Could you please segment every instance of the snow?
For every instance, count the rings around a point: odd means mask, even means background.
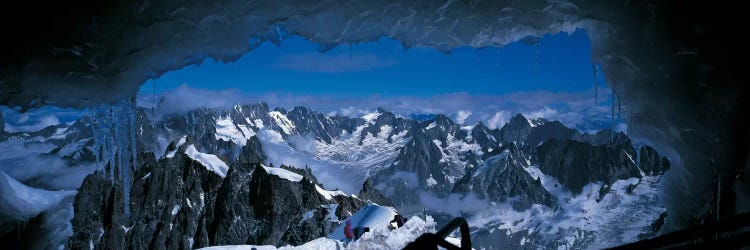
[[[213,172],[223,178],[226,177],[229,167],[220,159],[216,155],[198,152],[194,145],[189,145],[185,150],[185,154],[192,159],[198,162],[208,169],[208,170]]]
[[[376,135],[368,134],[360,141],[361,135],[366,127],[371,125],[364,124],[351,133],[345,133],[338,138],[329,143],[322,142],[317,140],[311,141],[312,146],[308,149],[299,149],[302,153],[309,154],[318,160],[336,166],[349,172],[354,177],[353,181],[361,183],[366,178],[390,166],[394,161],[402,147],[407,143],[410,138],[406,136],[407,130],[394,134],[394,130],[391,126],[385,125],[380,127],[380,132]]]
[[[53,139],[65,139],[69,133],[68,128],[69,127],[64,127],[60,128],[57,128],[55,133],[51,136],[48,138]]]
[[[661,213],[665,211],[660,193],[660,176],[644,176],[631,195],[626,192],[628,185],[639,183],[639,178],[632,178],[624,180],[618,180],[611,185],[611,190],[597,203],[602,183],[593,183],[585,186],[581,194],[574,195],[554,178],[545,174],[536,166],[531,166],[524,169],[535,179],[539,178],[545,188],[559,200],[559,207],[555,209],[540,205],[535,205],[524,211],[517,211],[507,204],[497,204],[490,209],[478,213],[467,219],[472,228],[505,230],[508,235],[530,229],[529,236],[533,232],[539,232],[542,236],[551,238],[562,246],[570,246],[575,243],[586,241],[592,236],[594,245],[587,246],[596,249],[614,246],[637,240],[638,234],[645,232],[652,222],[656,220]],[[532,240],[527,237],[526,244]]]
[[[390,222],[397,213],[394,208],[390,207],[367,204],[356,213],[346,220],[351,222],[352,227],[369,227],[372,231],[381,228],[387,228]],[[338,226],[328,238],[344,241],[345,240],[344,229],[347,223],[342,223],[339,227]]]
[[[425,130],[429,130],[437,126],[435,122],[434,121],[428,125],[425,129]]]
[[[379,112],[374,112],[372,113],[368,113],[361,117],[363,119],[367,122],[365,123],[374,123],[374,121],[382,114]]]
[[[403,249],[406,245],[425,233],[436,233],[436,224],[432,217],[428,217],[424,220],[418,216],[413,216],[401,227],[393,230],[389,230],[386,228],[380,227],[372,229],[370,233],[365,233],[360,239],[347,246],[347,249]]]
[[[73,143],[68,144],[61,148],[59,152],[58,153],[59,156],[64,157],[69,157],[73,159],[78,160],[80,157],[81,150],[84,148],[85,144],[89,142],[89,141],[94,138],[85,138]]]
[[[431,187],[437,184],[437,181],[433,178],[431,174],[430,175],[430,176],[426,181],[427,186],[430,187]]]
[[[337,211],[338,204],[327,204],[325,205],[320,205],[327,208],[329,212],[326,216],[325,220],[328,221],[335,222],[339,222],[340,220],[336,214],[336,209]]]
[[[305,221],[310,219],[314,216],[315,210],[315,209],[308,211],[303,214],[303,219],[302,217],[301,221]]]
[[[261,129],[265,127],[264,122],[260,119],[255,119],[254,122],[255,126],[259,129]],[[248,118],[248,123],[253,124],[253,123],[249,121],[249,120]]]
[[[344,243],[340,241],[337,241],[325,238],[319,238],[312,241],[306,243],[302,245],[294,247],[292,246],[286,246],[279,248],[273,246],[267,245],[265,246],[247,245],[216,246],[203,248],[200,249],[207,250],[265,250],[288,249],[344,249]]]
[[[285,134],[289,135],[294,134],[295,128],[296,128],[292,121],[288,119],[288,117],[280,112],[276,111],[270,111],[269,115],[282,130]]]
[[[507,158],[510,153],[508,150],[504,150],[504,151],[497,155],[489,158],[473,173],[472,178],[474,178],[478,176],[486,170],[486,169],[491,167],[495,165],[497,161],[503,160]],[[535,178],[537,178],[532,174],[531,176]],[[501,172],[505,170],[501,170],[500,172]]]
[[[327,200],[332,200],[335,196],[339,196],[341,195],[346,196],[346,193],[336,190],[338,191],[329,191],[324,189],[317,185],[315,185],[316,191],[320,194]]]
[[[428,232],[435,233],[435,228],[436,224],[432,217],[427,217],[426,221],[419,217],[415,216],[409,219],[402,227],[392,230],[387,229],[387,227],[383,227],[371,228],[370,232],[366,233],[358,240],[345,245],[343,241],[329,238],[319,238],[299,246],[286,246],[278,248],[274,246],[239,245],[227,246],[216,246],[201,249],[210,250],[249,250],[253,249],[262,250],[274,250],[278,249],[287,250],[295,249],[299,250],[316,249],[377,249],[392,250],[401,249],[414,240],[423,234]],[[454,244],[459,245],[461,240],[450,238],[445,239]]]
[[[483,155],[480,145],[475,143],[469,143],[463,140],[456,139],[453,134],[448,134],[444,143],[434,138],[433,143],[437,146],[441,153],[441,158],[438,162],[448,164],[449,168],[447,168],[446,173],[448,179],[452,184],[456,179],[460,179],[464,174],[464,168],[468,163],[463,156],[466,152],[470,151],[479,156]]]
[[[2,220],[17,220],[26,221],[41,213],[46,211],[58,205],[64,199],[77,193],[74,191],[51,191],[29,187],[21,183],[4,173],[0,171],[0,224],[7,222]]]
[[[175,150],[168,152],[166,156],[168,158],[173,158],[175,154],[179,149],[186,141],[187,136],[183,136],[178,142],[176,145],[176,146]]]
[[[302,180],[303,176],[300,175],[285,169],[273,167],[274,168],[270,167],[263,166],[264,170],[270,174],[275,175],[281,178],[294,182],[298,182]]]
[[[176,205],[172,208],[171,215],[174,216],[178,213],[181,208],[181,205],[178,204]]]
[[[234,143],[238,145],[244,146],[247,140],[256,133],[245,125],[235,125],[230,117],[220,117],[215,120],[215,130],[216,128],[215,138],[218,140],[232,141]]]
[[[241,144],[239,144],[244,146],[244,143],[246,143],[246,141],[255,135],[255,132],[250,128],[246,125],[242,124],[238,124],[237,126],[243,134],[244,136],[245,141]]]

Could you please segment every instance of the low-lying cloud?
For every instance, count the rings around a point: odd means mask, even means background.
[[[38,131],[49,126],[59,125],[63,123],[68,123],[76,120],[83,116],[88,111],[75,109],[66,109],[53,106],[44,106],[21,113],[18,109],[11,108],[7,106],[0,106],[0,112],[2,112],[5,127],[5,131],[13,133],[14,132],[29,132]]]
[[[80,185],[85,177],[96,169],[95,163],[85,164],[71,165],[66,161],[54,155],[44,155],[56,147],[51,144],[40,142],[33,142],[12,138],[5,141],[0,142],[0,146],[3,150],[3,154],[0,154],[0,171],[25,184],[33,187],[51,190],[70,190],[77,189]]]
[[[570,127],[574,127],[584,130],[596,130],[610,127],[611,97],[608,90],[600,90],[599,101],[595,106],[593,90],[581,92],[560,92],[540,91],[518,92],[500,95],[473,94],[460,92],[426,97],[402,96],[336,97],[326,96],[272,93],[260,95],[247,94],[237,90],[212,90],[192,88],[187,85],[182,85],[176,89],[162,93],[161,100],[156,108],[157,113],[164,114],[185,112],[200,107],[218,108],[223,107],[230,107],[239,103],[248,103],[265,102],[272,108],[276,107],[289,108],[296,106],[306,106],[324,114],[357,117],[373,111],[380,107],[405,116],[413,114],[445,114],[458,123],[469,124],[481,122],[491,128],[501,128],[515,113],[521,113],[530,118],[542,118],[559,121]],[[623,121],[618,120],[615,127],[624,130],[627,126],[617,125]],[[150,101],[145,101],[138,104],[147,108]],[[149,96],[143,96],[138,100],[150,100]]]

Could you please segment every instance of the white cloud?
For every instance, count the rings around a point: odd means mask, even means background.
[[[8,132],[29,132],[38,131],[47,127],[77,120],[87,112],[85,110],[65,109],[52,106],[45,106],[33,109],[23,113],[18,109],[11,108],[7,106],[0,106],[0,111],[3,115],[3,119],[5,123],[5,130]]]
[[[272,108],[276,107],[289,108],[296,106],[306,106],[324,114],[356,117],[380,107],[402,115],[417,114],[446,114],[459,123],[471,124],[482,121],[490,127],[500,127],[516,113],[521,113],[530,118],[542,118],[559,121],[570,127],[576,127],[588,130],[594,130],[609,126],[610,107],[611,99],[606,90],[600,90],[599,106],[594,106],[594,90],[582,92],[557,92],[542,91],[518,92],[500,95],[491,95],[460,93],[452,93],[427,97],[403,96],[391,96],[385,97],[377,95],[367,96],[339,97],[272,93],[256,95],[241,92],[237,90],[211,90],[191,88],[187,85],[183,85],[176,89],[163,93],[157,110],[164,113],[184,112],[199,107],[230,107],[239,103],[248,103],[265,102]],[[139,105],[148,107],[151,99],[147,94],[138,99],[143,101]]]
[[[456,115],[456,119],[457,123],[461,124],[465,124],[464,123],[468,117],[469,118],[472,114],[472,112],[464,110],[459,110]]]
[[[510,112],[504,111],[499,111],[494,114],[491,118],[486,121],[486,126],[491,129],[500,128],[509,121],[512,115]]]
[[[556,110],[550,108],[545,106],[542,109],[523,114],[526,118],[531,119],[545,118],[550,119],[548,118],[554,117],[559,114]]]

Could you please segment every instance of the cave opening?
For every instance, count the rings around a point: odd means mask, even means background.
[[[741,9],[690,3],[678,4],[651,1],[619,2],[559,1],[529,4],[485,1],[409,2],[368,2],[361,4],[328,2],[291,4],[261,1],[252,4],[230,1],[220,4],[185,3],[177,4],[165,0],[146,3],[137,2],[83,7],[80,17],[59,13],[52,5],[35,12],[31,5],[19,12],[30,16],[49,15],[39,20],[60,20],[57,25],[29,25],[35,30],[52,29],[43,36],[14,36],[5,47],[19,48],[2,60],[0,102],[13,108],[2,108],[9,118],[29,119],[44,105],[78,109],[102,106],[111,108],[113,104],[147,92],[149,83],[161,87],[160,76],[168,77],[172,71],[211,59],[222,62],[236,61],[269,41],[283,43],[284,37],[302,37],[320,45],[321,50],[335,50],[338,44],[354,44],[389,37],[408,47],[430,47],[445,52],[464,46],[478,48],[490,46],[505,47],[516,41],[534,44],[534,37],[585,29],[591,41],[589,76],[605,80],[610,91],[594,91],[594,99],[605,92],[617,97],[606,107],[610,118],[626,113],[627,133],[669,158],[672,168],[665,177],[663,194],[669,215],[660,219],[667,231],[703,225],[722,218],[747,211],[747,153],[746,88],[743,84],[747,79],[740,69],[746,53],[738,39],[732,39]],[[39,141],[29,144],[18,140],[10,130],[32,128],[2,124],[6,150],[4,158],[34,166],[50,166],[46,168],[28,167],[26,178],[51,190],[70,189],[70,179],[81,179],[80,172],[64,170],[67,163],[48,158],[50,154],[68,153],[72,147],[65,148]],[[221,173],[224,167],[192,147],[191,154]],[[60,137],[70,132],[60,126],[42,131],[43,138]],[[66,126],[75,126],[77,118],[56,119],[43,115],[48,125],[72,122]],[[21,151],[30,151],[45,156],[45,161],[28,161]],[[426,172],[430,184],[441,185],[439,174]],[[171,149],[169,141],[156,138],[152,144]],[[48,193],[51,200],[63,199],[64,193]],[[57,179],[40,178],[44,172],[56,173]],[[395,179],[410,179],[411,175],[394,172]],[[72,144],[86,148],[91,141],[79,140]],[[95,165],[84,165],[82,172],[96,170]],[[222,150],[235,154],[239,149],[228,146]],[[152,106],[158,91],[151,85]],[[205,128],[189,127],[195,133],[206,132]],[[380,116],[362,116],[366,123]],[[37,224],[54,217],[35,218]],[[171,208],[179,215],[184,205]],[[34,42],[24,42],[16,37],[28,37]],[[266,140],[280,139],[271,133]],[[5,186],[15,186],[8,178]],[[75,9],[75,4],[60,9]],[[79,157],[97,157],[79,153]],[[304,148],[304,139],[297,147]],[[387,193],[387,188],[375,188]]]

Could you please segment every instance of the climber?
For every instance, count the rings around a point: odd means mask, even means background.
[[[390,221],[389,226],[389,227],[391,230],[402,227],[407,220],[406,218],[399,214],[396,214],[393,219],[393,220]]]
[[[344,229],[344,233],[346,238],[346,243],[351,242],[354,237],[354,235],[352,231],[351,221],[347,219],[346,224],[346,225]]]

